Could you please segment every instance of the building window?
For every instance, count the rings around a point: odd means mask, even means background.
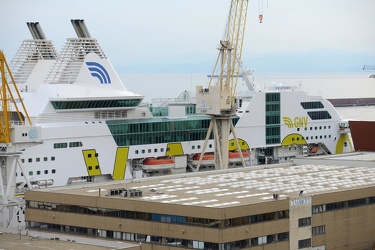
[[[28,161],[30,164],[32,162],[32,158],[29,158]]]
[[[138,154],[140,152],[137,150],[135,150],[135,154]]]
[[[44,174],[48,174],[48,170],[44,170]]]
[[[40,158],[36,158],[36,162],[40,162]]]
[[[313,227],[312,230],[312,235],[324,234],[325,232],[325,225],[323,225],[321,226]]]
[[[299,227],[301,227],[310,226],[311,224],[311,217],[305,217],[307,218],[303,218],[299,219]]]
[[[46,161],[48,160],[48,157],[44,157],[43,160]]]
[[[33,175],[33,171],[29,171],[29,176],[32,176]]]
[[[37,172],[37,175],[40,175],[41,173],[41,171],[39,169]]]
[[[312,207],[312,212],[313,214],[320,213],[326,211],[326,205],[317,205]]]
[[[55,174],[56,173],[56,169],[52,169],[52,173]]]
[[[260,236],[262,237],[258,237],[258,243],[259,245],[264,244],[268,243],[267,242],[267,236]]]
[[[51,161],[55,161],[55,157],[53,157],[55,156],[51,157]]]
[[[299,240],[298,243],[298,249],[307,248],[307,247],[311,247],[311,239],[306,239],[302,240]]]

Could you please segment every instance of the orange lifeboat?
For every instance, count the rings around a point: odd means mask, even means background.
[[[174,168],[175,164],[175,161],[171,158],[170,157],[164,158],[155,158],[151,157],[143,160],[142,167],[145,170],[158,170],[169,169]]]
[[[215,158],[213,153],[206,153],[208,154],[204,154],[202,160],[201,164],[202,166],[207,165],[214,165],[215,163]],[[229,162],[232,163],[241,162],[240,152],[229,152],[228,154],[229,158]],[[194,165],[198,165],[199,159],[201,154],[195,154],[193,157],[192,164]],[[244,151],[242,153],[243,158],[249,157],[250,155],[248,152]]]
[[[240,152],[236,152],[238,151],[234,152],[229,152],[229,161],[230,163],[241,162],[241,159]],[[247,158],[251,155],[248,152],[244,151],[242,151],[242,156],[243,158]]]
[[[214,155],[213,153],[207,153],[203,155],[201,163],[202,166],[209,165],[214,165],[215,162]],[[198,165],[198,164],[201,154],[199,153],[193,156],[192,164],[195,166]]]
[[[310,149],[310,153],[318,153],[316,152],[320,149],[316,147],[314,147]]]

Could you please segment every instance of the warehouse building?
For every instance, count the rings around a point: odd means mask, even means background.
[[[26,192],[26,220],[29,229],[45,230],[140,243],[143,249],[216,249],[220,250],[239,249],[269,250],[292,249],[373,249],[375,243],[375,161],[367,160],[368,164],[361,164],[357,167],[346,165],[325,164],[332,162],[327,157],[308,164],[298,163],[271,165],[260,167],[243,168],[152,178],[136,179],[129,181],[119,181],[31,190]]]

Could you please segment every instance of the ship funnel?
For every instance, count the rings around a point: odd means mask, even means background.
[[[41,39],[45,40],[46,38],[46,37],[39,23],[40,22],[27,22],[27,25],[30,31],[33,38],[34,39]]]
[[[78,37],[81,38],[91,38],[91,36],[87,28],[83,19],[72,19],[71,22],[75,30]]]

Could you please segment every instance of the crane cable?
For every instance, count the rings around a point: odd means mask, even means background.
[[[259,22],[262,23],[263,17],[263,0],[259,0],[258,3],[259,3],[258,6],[259,10],[258,8],[259,16]]]
[[[259,10],[258,8],[259,16],[259,22],[262,23],[263,19],[263,8],[264,4],[263,1],[265,0],[259,0],[258,3],[259,3],[258,6]],[[268,0],[267,1],[267,9],[268,7]]]

